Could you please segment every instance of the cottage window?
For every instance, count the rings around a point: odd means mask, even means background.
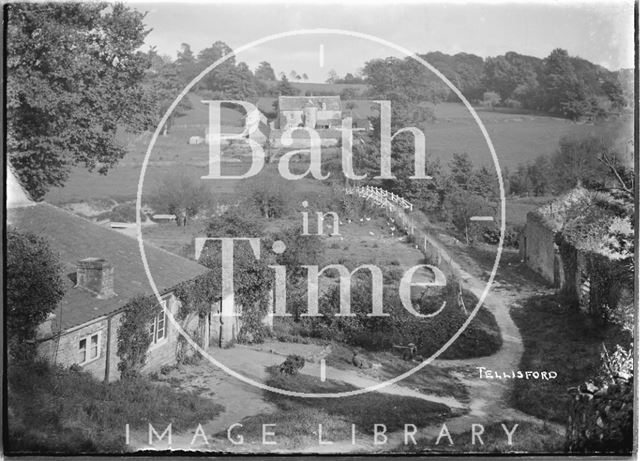
[[[152,339],[152,344],[156,344],[163,341],[168,337],[166,312],[165,314],[164,308],[167,306],[167,299],[163,299],[161,304],[162,308],[154,317],[150,325],[150,331]]]
[[[78,343],[78,363],[81,365],[88,363],[96,359],[100,356],[100,332],[81,338]]]

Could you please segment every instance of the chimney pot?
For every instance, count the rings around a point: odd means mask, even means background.
[[[116,295],[114,291],[114,267],[109,262],[102,258],[90,257],[78,261],[77,270],[77,279],[76,286],[87,290],[95,294],[98,299],[107,299]]]

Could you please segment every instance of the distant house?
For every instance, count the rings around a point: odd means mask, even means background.
[[[542,276],[561,292],[575,300],[582,311],[597,316],[602,316],[607,308],[613,308],[622,303],[631,303],[633,286],[626,278],[632,254],[629,243],[633,240],[633,231],[629,216],[624,210],[624,202],[608,193],[596,193],[579,186],[564,195],[528,214],[527,221],[521,239],[520,251],[525,263]]]
[[[278,124],[280,129],[284,130],[302,126],[314,129],[321,129],[340,128],[342,121],[342,110],[340,96],[280,96],[278,100]]]
[[[8,182],[17,187],[17,191],[8,191],[7,224],[19,230],[33,233],[45,237],[59,257],[65,271],[66,293],[55,312],[40,326],[37,339],[41,355],[52,362],[67,366],[76,364],[100,379],[111,381],[119,378],[117,347],[118,330],[125,307],[135,295],[153,295],[139,252],[137,240],[46,203],[35,203],[19,192],[19,184],[8,171]],[[177,314],[181,304],[175,293],[175,287],[204,274],[209,270],[200,264],[145,243],[145,251],[151,272],[164,304],[173,315]],[[217,316],[222,308],[222,301],[212,305],[212,311],[204,318],[182,326],[188,332],[198,331],[202,347],[224,346],[234,341],[241,327],[240,318],[232,316],[233,312],[223,312],[223,317]],[[179,335],[159,305],[156,314],[149,326],[152,338],[144,371],[148,372],[176,362]],[[231,307],[236,313],[241,311],[240,307]]]

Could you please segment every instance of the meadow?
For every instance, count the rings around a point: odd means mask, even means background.
[[[531,161],[540,155],[553,153],[557,148],[560,138],[564,136],[583,136],[617,128],[622,123],[616,120],[598,125],[577,123],[564,119],[537,114],[492,110],[477,108],[477,112],[491,137],[501,168],[515,169],[518,165]],[[146,132],[136,136],[122,137],[130,152],[105,176],[77,167],[73,169],[65,187],[54,188],[46,195],[45,200],[56,205],[91,200],[111,198],[120,202],[135,199],[143,159],[151,139],[151,133]],[[207,108],[197,95],[189,95],[193,108],[182,117],[177,118],[168,135],[159,137],[150,157],[144,184],[145,194],[156,187],[164,175],[177,167],[185,169],[197,178],[207,174],[208,148],[205,144],[195,145],[188,144],[189,136],[203,136],[208,120]],[[453,153],[467,153],[476,166],[485,165],[493,169],[493,161],[486,143],[475,121],[463,105],[454,103],[443,103],[436,106],[436,120],[421,127],[426,135],[427,156],[439,159],[445,166]],[[207,180],[217,199],[222,202],[231,200],[237,181],[233,179]],[[525,213],[536,206],[522,200],[509,207],[508,220],[513,224],[523,224]],[[239,174],[249,169],[246,159],[231,156],[223,165],[223,174]],[[222,116],[222,124],[237,131],[242,120],[238,113],[232,110],[224,110]],[[304,187],[312,187],[309,180]],[[297,85],[322,85],[300,83]]]

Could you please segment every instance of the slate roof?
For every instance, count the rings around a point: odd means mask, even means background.
[[[326,110],[334,110],[338,111],[341,110],[340,96],[279,96],[279,111],[296,111],[301,110],[310,102],[320,107],[322,103],[326,103]]]
[[[86,323],[92,320],[114,312],[125,306],[132,297],[139,294],[151,295],[153,293],[145,272],[140,254],[137,240],[113,230],[103,227],[69,212],[46,203],[37,203],[32,206],[7,209],[7,224],[21,230],[30,232],[46,238],[54,251],[58,253],[63,264],[67,289],[66,294],[55,313],[57,324],[64,330]],[[167,292],[180,283],[194,278],[206,272],[206,268],[192,261],[145,243],[145,250],[152,276],[160,293]],[[77,261],[89,257],[102,257],[114,266],[114,290],[118,296],[103,300],[97,299],[93,294],[80,288],[74,288]]]

